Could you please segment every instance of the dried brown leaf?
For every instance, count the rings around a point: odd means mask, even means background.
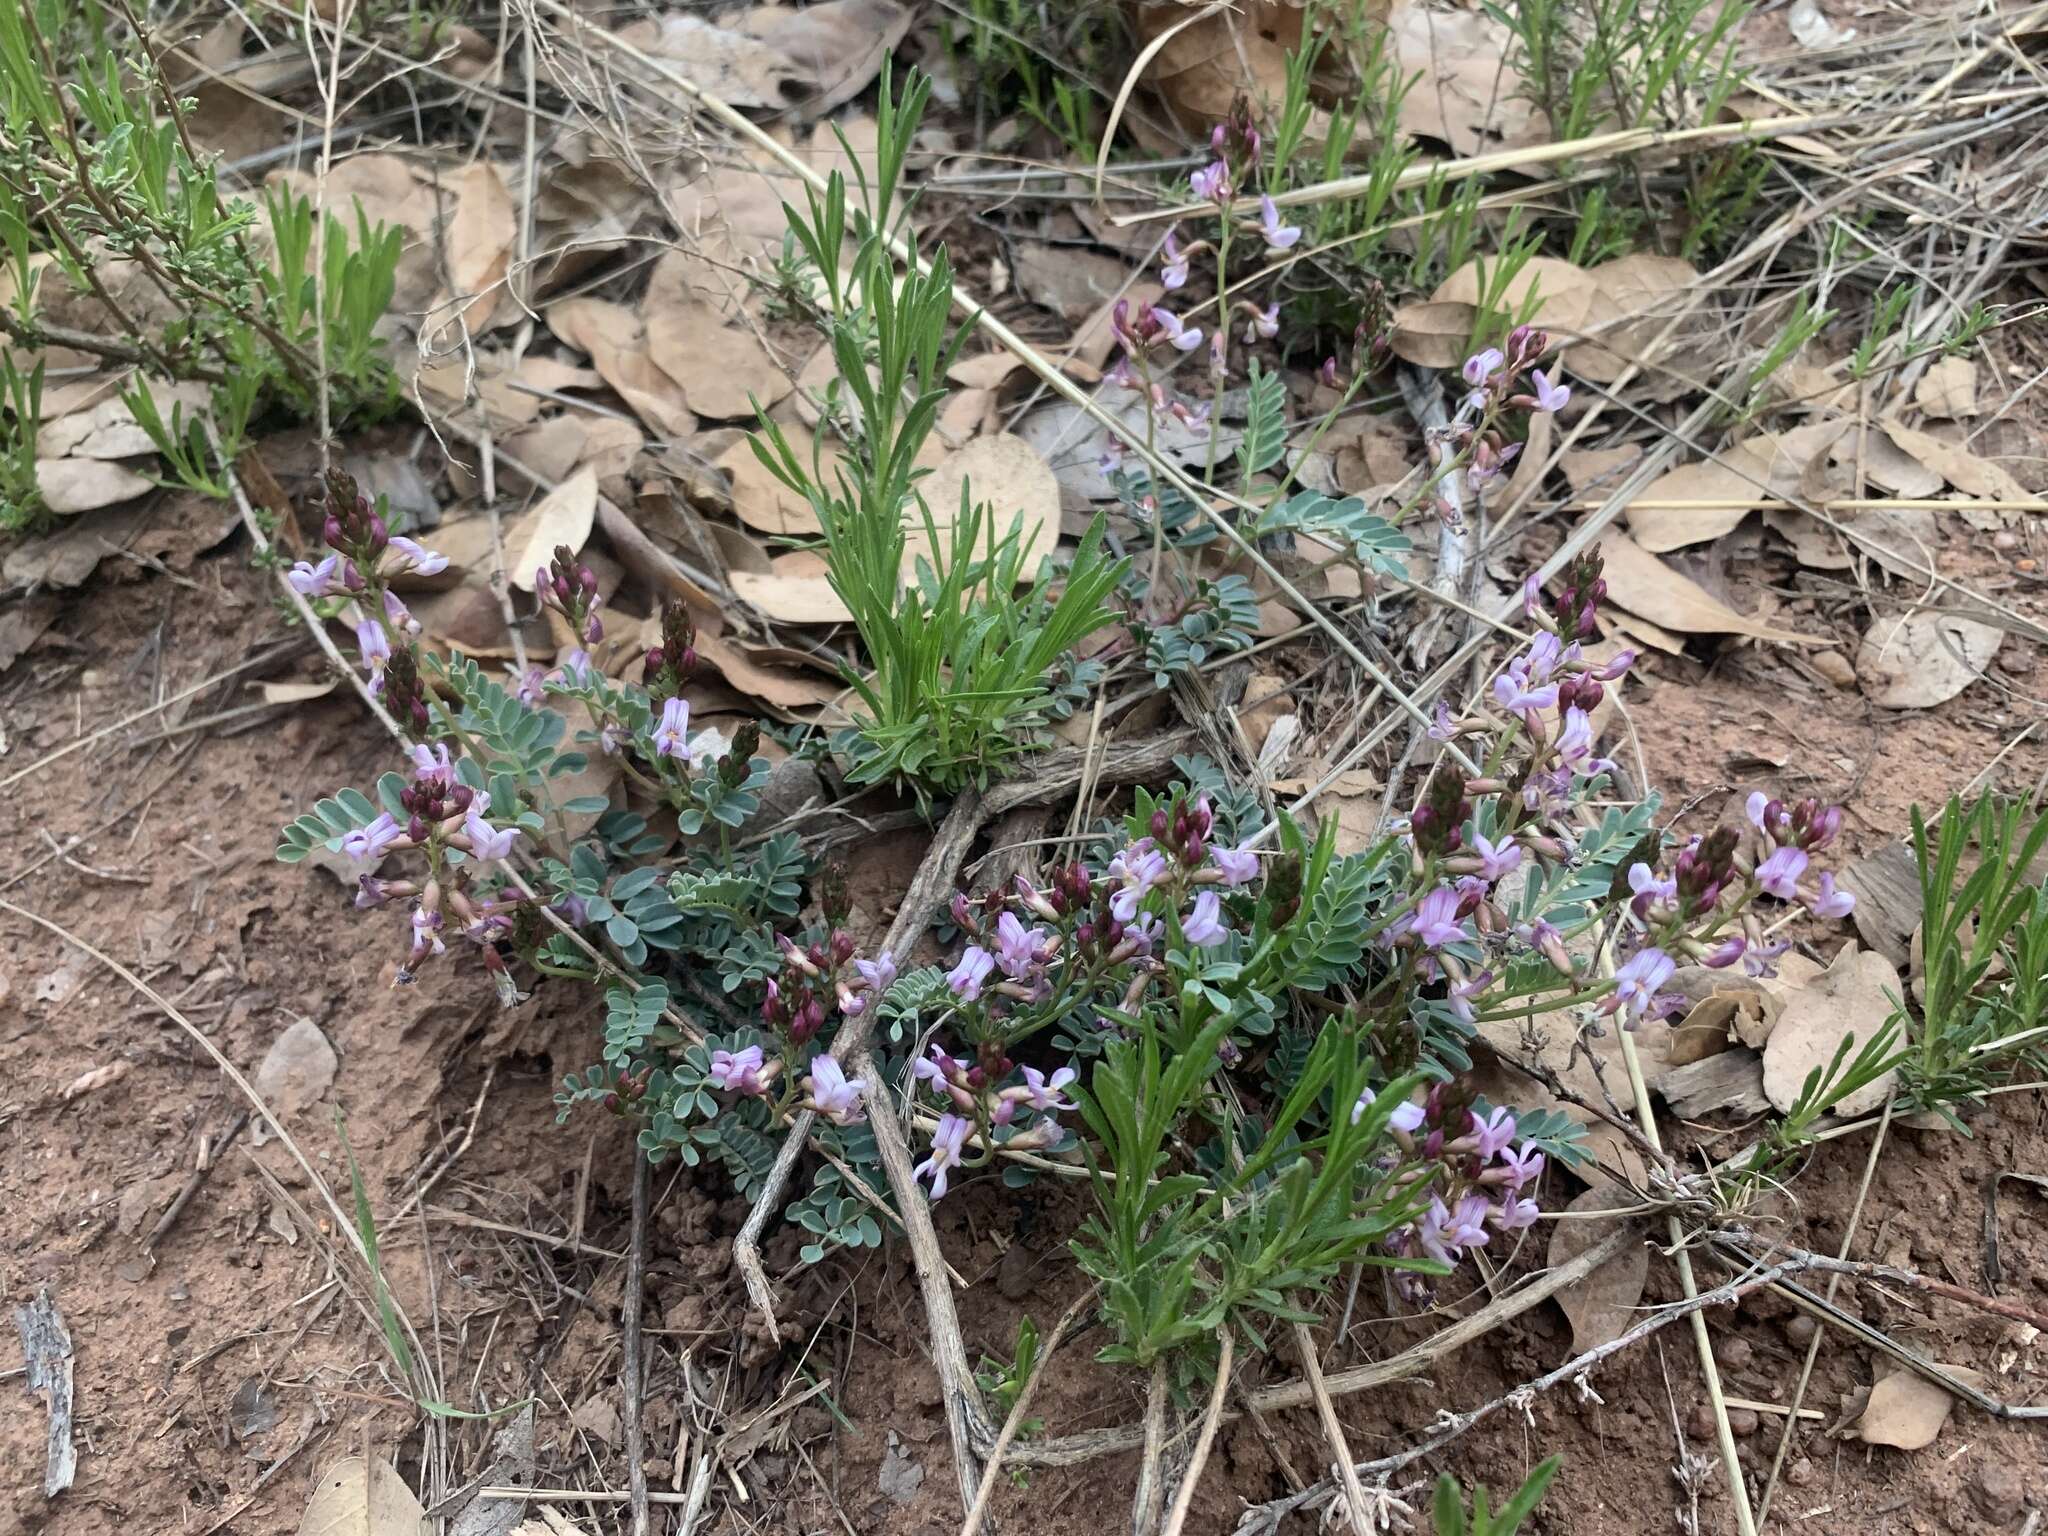
[[[824,558],[807,550],[776,557],[765,575],[735,570],[731,576],[734,592],[778,623],[821,624],[848,622],[852,616],[828,580]]]
[[[2024,499],[2028,494],[2014,477],[1997,464],[1964,447],[1887,418],[1882,424],[1884,431],[1897,446],[1965,494],[1985,499]]]
[[[472,336],[484,331],[497,313],[516,314],[516,307],[505,296],[503,286],[518,235],[518,214],[499,168],[490,162],[479,160],[469,165],[457,180],[455,208],[447,232],[447,258],[453,298]]]
[[[1015,435],[1006,433],[975,439],[945,457],[919,488],[941,541],[950,554],[958,530],[963,484],[975,504],[986,508],[982,521],[983,547],[1006,534],[1016,522],[1023,528],[1023,557],[1018,568],[1020,580],[1028,582],[1035,576],[1041,559],[1056,547],[1060,525],[1060,488],[1053,470],[1030,444]],[[907,523],[903,572],[906,580],[915,580],[915,561],[932,557],[933,545],[920,517]]]
[[[1592,1271],[1585,1278],[1559,1292],[1556,1298],[1572,1329],[1571,1350],[1574,1356],[1612,1341],[1631,1326],[1647,1280],[1649,1249],[1639,1243],[1630,1245]],[[1607,1238],[1613,1229],[1612,1223],[1591,1219],[1564,1219],[1555,1223],[1546,1261],[1551,1268],[1563,1266]],[[1568,1218],[1590,1217],[1594,1213],[1618,1210],[1637,1201],[1632,1192],[1614,1183],[1586,1188],[1565,1208]]]
[[[1981,676],[2005,641],[2004,630],[1959,615],[1920,609],[1899,617],[1879,617],[1867,631],[1854,662],[1864,696],[1883,708],[1926,708],[1956,696]]]
[[[586,464],[547,494],[502,533],[507,562],[506,578],[520,591],[533,593],[537,571],[551,562],[557,547],[564,546],[578,553],[590,536],[595,517],[598,479],[594,468]]]
[[[1968,419],[1982,414],[1978,400],[1975,365],[1966,357],[1944,357],[1931,365],[1916,384],[1914,403],[1930,417],[1940,419]]]
[[[1911,1451],[1933,1444],[1949,1418],[1955,1400],[1949,1391],[1909,1370],[1901,1370],[1875,1382],[1852,1433],[1863,1442]],[[1969,1367],[1943,1365],[1945,1372],[1981,1390],[1988,1385],[1988,1377]]]
[[[1732,634],[1784,644],[1821,645],[1826,641],[1785,630],[1735,612],[1688,578],[1675,571],[1625,534],[1609,533],[1602,541],[1609,596],[1614,603],[1666,629],[1688,634]]]
[[[327,1468],[316,1483],[299,1527],[298,1536],[425,1536],[430,1527],[420,1504],[392,1466],[380,1457],[351,1456]]]
[[[802,106],[815,93],[815,81],[782,50],[736,28],[683,12],[669,12],[629,23],[618,29],[618,35],[664,63],[688,80],[731,105],[749,109],[785,110]]]
[[[821,118],[861,93],[876,78],[884,60],[906,34],[916,13],[892,0],[827,0],[799,9],[764,4],[726,23],[780,51],[808,77],[813,89],[800,115]]]
[[[676,441],[694,435],[698,425],[682,388],[651,359],[639,320],[624,306],[589,298],[576,298],[553,305],[546,312],[547,323],[558,338],[586,353],[603,379],[657,435]]]
[[[699,415],[721,420],[750,419],[788,395],[793,387],[787,372],[770,355],[752,330],[743,325],[724,326],[718,309],[709,303],[687,301],[679,303],[648,303],[643,309],[648,349],[658,367],[679,385],[692,410]]]
[[[1900,974],[1887,958],[1849,941],[1823,973],[1787,995],[1763,1051],[1766,1096],[1781,1111],[1790,1111],[1812,1070],[1826,1068],[1845,1037],[1864,1044],[1886,1025],[1893,1013],[1892,997],[1900,994]],[[1896,1074],[1888,1073],[1843,1098],[1835,1107],[1836,1114],[1849,1117],[1876,1108],[1888,1097]]]
[[[1549,137],[1547,121],[1503,64],[1515,45],[1506,26],[1489,13],[1442,10],[1406,2],[1395,5],[1386,25],[1399,76],[1420,76],[1401,99],[1398,124],[1406,132],[1447,142],[1460,154],[1473,154],[1546,142]]]

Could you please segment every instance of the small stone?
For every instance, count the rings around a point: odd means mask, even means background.
[[[1701,1441],[1712,1441],[1716,1436],[1717,1430],[1714,1416],[1710,1408],[1704,1404],[1698,1404],[1690,1412],[1687,1419],[1687,1432],[1690,1438]]]
[[[2010,530],[2001,530],[1993,535],[1992,542],[1994,548],[2001,552],[2010,552],[2018,548],[2020,544],[2019,536]]]
[[[1799,1313],[1784,1321],[1783,1328],[1789,1341],[1796,1346],[1804,1347],[1811,1341],[1818,1327],[1817,1321],[1808,1314]]]
[[[1746,1439],[1753,1435],[1758,1427],[1759,1417],[1755,1410],[1739,1407],[1732,1407],[1727,1410],[1731,1433],[1738,1439]]]
[[[1839,688],[1846,689],[1854,688],[1858,680],[1853,664],[1839,651],[1827,650],[1816,653],[1810,658],[1811,666],[1829,683]]]
[[[1029,1295],[1033,1289],[1037,1264],[1036,1258],[1022,1242],[1013,1240],[999,1262],[997,1270],[997,1287],[1002,1297],[1013,1301],[1020,1300]]]
[[[1977,1464],[1969,1491],[1971,1500],[1990,1521],[2001,1528],[2009,1527],[2020,1519],[2024,1507],[2025,1489],[2021,1474],[2009,1462],[1987,1458]]]
[[[1748,1340],[1739,1337],[1722,1340],[1716,1347],[1716,1353],[1720,1366],[1731,1372],[1746,1370],[1754,1361],[1754,1347]]]
[[[1998,658],[2000,670],[2010,675],[2023,676],[2032,673],[2036,665],[2036,658],[2031,649],[2022,647],[2003,647]]]
[[[1786,1480],[1791,1486],[1802,1488],[1810,1486],[1815,1480],[1818,1474],[1815,1466],[1809,1458],[1801,1457],[1787,1469]]]

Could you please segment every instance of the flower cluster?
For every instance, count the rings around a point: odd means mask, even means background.
[[[1016,1064],[1008,1047],[1054,1022],[1084,1027],[1100,1008],[1129,1013],[1167,972],[1167,957],[1222,953],[1244,921],[1226,905],[1225,896],[1257,878],[1259,856],[1217,841],[1216,813],[1207,795],[1180,794],[1151,808],[1143,833],[1116,850],[1097,872],[1078,860],[1055,869],[1043,888],[1020,875],[1010,889],[975,898],[956,892],[950,913],[966,944],[945,977],[959,1034],[971,1043],[971,1055],[955,1056],[938,1044],[913,1070],[947,1105],[926,1171],[943,1193],[945,1169],[959,1166],[971,1144],[1021,1149],[1057,1145],[1063,1135],[1052,1117],[1070,1106],[1057,1094],[1077,1073],[1064,1066],[1047,1078],[1037,1066]],[[1014,1124],[1025,1108],[1043,1117],[1027,1129]]]
[[[326,482],[327,508],[322,521],[322,537],[331,552],[316,562],[301,559],[285,574],[291,589],[310,599],[338,596],[348,598],[357,649],[372,696],[381,696],[394,717],[424,735],[429,721],[427,697],[419,682],[415,640],[421,629],[389,582],[406,571],[429,576],[447,569],[448,559],[408,537],[393,534],[351,476],[339,469],[330,471]]]
[[[1506,1109],[1494,1108],[1483,1116],[1471,1106],[1469,1095],[1439,1084],[1420,1101],[1408,1100],[1395,1107],[1387,1126],[1393,1146],[1380,1160],[1383,1168],[1412,1185],[1419,1181],[1427,1199],[1417,1220],[1396,1232],[1385,1246],[1394,1256],[1420,1256],[1454,1267],[1465,1254],[1485,1250],[1494,1233],[1511,1234],[1531,1228],[1541,1213],[1533,1193],[1546,1164],[1545,1154],[1525,1141],[1517,1142],[1518,1118]],[[1396,1285],[1410,1301],[1427,1301],[1434,1282],[1410,1270],[1397,1275]],[[1355,1122],[1375,1101],[1369,1088],[1352,1108]]]

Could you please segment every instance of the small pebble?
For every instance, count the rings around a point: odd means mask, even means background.
[[[1759,1416],[1753,1409],[1732,1407],[1728,1409],[1729,1428],[1736,1439],[1745,1439],[1753,1435],[1758,1427]]]
[[[1715,1348],[1719,1363],[1725,1370],[1733,1372],[1746,1370],[1754,1361],[1754,1346],[1747,1340],[1739,1337],[1722,1340]]]
[[[1831,684],[1839,688],[1848,689],[1856,686],[1857,676],[1853,665],[1848,658],[1839,651],[1825,649],[1810,658],[1813,669]]]
[[[2018,548],[2020,544],[2019,536],[2010,530],[2001,530],[1994,534],[1992,541],[1993,547],[1997,550],[2003,552],[2009,552]]]
[[[1817,1470],[1810,1458],[1800,1457],[1787,1469],[1786,1480],[1791,1486],[1802,1488],[1812,1485],[1817,1476]]]
[[[2038,567],[2038,562],[2030,557],[2021,557],[2014,562],[2015,569],[2023,573],[2033,573]]]
[[[1795,1345],[1803,1347],[1810,1342],[1818,1327],[1817,1321],[1808,1314],[1800,1313],[1784,1321],[1784,1331],[1789,1341]]]
[[[1687,1421],[1687,1432],[1691,1439],[1702,1441],[1712,1441],[1716,1435],[1716,1423],[1711,1409],[1704,1404],[1698,1404],[1690,1411]]]

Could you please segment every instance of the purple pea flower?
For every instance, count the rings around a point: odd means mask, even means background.
[[[1480,858],[1479,878],[1490,885],[1499,881],[1518,868],[1524,857],[1524,849],[1511,838],[1504,838],[1498,845],[1476,831],[1470,840],[1473,850]]]
[[[384,680],[384,670],[391,653],[388,639],[382,626],[372,620],[364,619],[355,626],[355,633],[359,654],[370,677],[370,692],[374,697],[381,693]]]
[[[858,1123],[865,1119],[859,1096],[868,1084],[864,1078],[847,1079],[836,1059],[828,1053],[813,1057],[805,1083],[808,1107],[834,1124],[846,1126]]]
[[[437,956],[445,953],[445,945],[438,934],[444,923],[440,913],[422,906],[414,909],[410,915],[409,921],[412,931],[412,941],[409,956],[410,963],[416,964],[431,955]]]
[[[748,1096],[756,1096],[765,1092],[767,1085],[762,1076],[764,1053],[760,1045],[750,1045],[737,1052],[720,1049],[713,1050],[707,1078],[715,1088]]]
[[[1420,1128],[1425,1120],[1424,1106],[1412,1100],[1404,1100],[1393,1109],[1388,1121],[1389,1129],[1410,1134]],[[1356,1124],[1363,1116],[1366,1110],[1376,1104],[1377,1096],[1371,1086],[1363,1087],[1351,1113],[1351,1123]]]
[[[1558,701],[1558,687],[1554,684],[1531,686],[1526,675],[1517,675],[1512,669],[1494,678],[1492,689],[1495,701],[1503,710],[1525,719],[1535,712],[1555,707]]]
[[[1153,306],[1149,312],[1161,333],[1177,351],[1184,353],[1191,352],[1201,345],[1204,334],[1202,328],[1188,326],[1177,316],[1163,307]]]
[[[1414,910],[1412,931],[1425,947],[1434,950],[1463,939],[1464,931],[1457,914],[1459,899],[1457,893],[1450,887],[1440,885],[1422,897]]]
[[[960,1001],[971,1003],[979,999],[984,985],[995,968],[995,958],[978,945],[969,945],[956,965],[946,978],[950,988]]]
[[[942,1115],[932,1141],[930,1155],[913,1170],[914,1180],[930,1179],[929,1198],[935,1202],[945,1194],[948,1186],[948,1171],[962,1164],[964,1144],[972,1126],[964,1117],[948,1113]]]
[[[1540,1208],[1534,1200],[1522,1198],[1509,1197],[1495,1207],[1490,1208],[1491,1217],[1498,1230],[1508,1232],[1525,1229],[1534,1225],[1540,1216]]]
[[[1540,1178],[1546,1163],[1545,1154],[1525,1142],[1516,1148],[1502,1150],[1496,1166],[1508,1174],[1503,1187],[1511,1193],[1517,1193],[1528,1184]]]
[[[518,827],[508,827],[502,830],[493,828],[481,813],[479,806],[473,802],[469,809],[464,825],[464,832],[470,841],[472,856],[480,862],[502,860],[508,857],[519,832]]]
[[[1755,878],[1765,891],[1782,900],[1790,901],[1797,896],[1796,883],[1809,864],[1808,854],[1798,848],[1786,846],[1777,849],[1755,869]]]
[[[1747,940],[1742,934],[1731,936],[1702,957],[1701,963],[1708,968],[1725,968],[1742,959],[1748,947]]]
[[[1161,268],[1160,279],[1163,287],[1170,292],[1184,287],[1189,275],[1189,262],[1187,256],[1179,245],[1176,228],[1169,230],[1164,239],[1163,250],[1165,258]]]
[[[1273,339],[1279,331],[1279,305],[1277,300],[1252,316],[1244,334],[1244,339],[1248,345],[1258,339]]]
[[[1196,198],[1203,201],[1221,203],[1227,201],[1231,194],[1227,164],[1220,159],[1191,174],[1190,185]]]
[[[1228,934],[1220,915],[1220,899],[1214,890],[1205,890],[1197,895],[1191,911],[1182,924],[1182,933],[1187,942],[1201,948],[1214,947],[1223,943]]]
[[[1260,201],[1262,234],[1267,247],[1274,251],[1287,251],[1301,239],[1302,231],[1299,227],[1283,224],[1277,207],[1270,195],[1262,195]]]
[[[658,725],[653,735],[653,746],[657,755],[663,755],[687,761],[689,756],[688,734],[689,704],[679,696],[665,700]]]
[[[311,598],[326,595],[335,588],[335,577],[340,557],[330,553],[316,565],[303,560],[296,562],[287,575],[288,584],[301,595]]]
[[[1116,854],[1105,872],[1108,879],[1122,887],[1112,895],[1111,905],[1112,915],[1120,922],[1128,924],[1133,921],[1139,904],[1150,890],[1166,878],[1168,867],[1166,857],[1147,838]]]
[[[1465,382],[1476,389],[1482,386],[1493,373],[1502,367],[1505,361],[1503,354],[1498,349],[1488,348],[1466,359],[1462,366],[1461,375]]]
[[[1672,976],[1676,968],[1674,961],[1660,949],[1647,946],[1616,970],[1616,989],[1602,1004],[1602,1012],[1624,1011],[1631,1024],[1653,1006],[1658,992]]]
[[[1518,1129],[1515,1116],[1505,1108],[1495,1107],[1484,1120],[1475,1112],[1469,1110],[1469,1134],[1474,1138],[1476,1154],[1483,1160],[1491,1160],[1512,1142]]]
[[[410,537],[395,535],[389,538],[387,547],[398,557],[393,566],[393,573],[410,569],[424,575],[440,574],[450,564],[446,556],[426,548]]]
[[[1059,1096],[1062,1089],[1078,1079],[1078,1071],[1071,1066],[1058,1068],[1048,1078],[1040,1069],[1026,1065],[1020,1069],[1026,1081],[1020,1095],[1034,1109],[1047,1114],[1055,1114],[1072,1110],[1077,1107],[1074,1103]]]
[[[1818,878],[1818,894],[1807,903],[1814,916],[1827,919],[1846,917],[1855,909],[1856,897],[1854,893],[1838,888],[1832,871],[1822,871]]]
[[[1638,861],[1630,867],[1627,877],[1634,899],[1631,904],[1639,916],[1655,901],[1676,901],[1677,885],[1675,878],[1660,878],[1649,865]]]
[[[1038,965],[1045,935],[1039,930],[1026,928],[1013,913],[1005,912],[998,918],[996,958],[1005,974],[1013,978],[1021,978]]]
[[[403,837],[403,831],[390,813],[384,812],[368,825],[348,832],[341,840],[341,851],[353,862],[359,865],[366,865],[381,859],[391,846]]]
[[[1218,846],[1212,850],[1212,859],[1226,886],[1234,887],[1243,885],[1256,878],[1259,868],[1257,855],[1245,848],[1229,849]]]
[[[863,984],[877,995],[885,994],[893,985],[899,973],[891,952],[883,949],[872,962],[860,959],[853,960],[854,967]]]
[[[1542,369],[1532,371],[1534,409],[1539,412],[1556,412],[1563,409],[1571,397],[1571,390],[1561,382],[1561,373],[1558,381],[1553,382]]]
[[[1581,709],[1574,706],[1566,709],[1561,730],[1556,742],[1557,754],[1563,765],[1575,774],[1589,776],[1605,771],[1612,766],[1610,761],[1593,756],[1593,735],[1589,718]]]

